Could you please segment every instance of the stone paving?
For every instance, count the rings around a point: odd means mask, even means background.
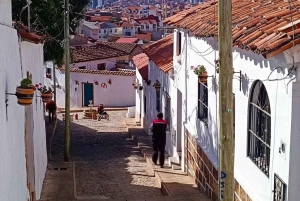
[[[99,121],[88,119],[82,119],[82,113],[78,113],[79,119],[71,122],[71,144],[70,149],[71,159],[75,164],[76,182],[77,198],[94,199],[131,199],[145,197],[154,197],[158,198],[162,196],[159,186],[155,178],[151,166],[147,164],[131,136],[127,131],[126,125],[124,121],[126,111],[109,111],[110,121],[104,120]],[[64,125],[61,114],[58,115],[57,130],[52,145],[52,160],[63,161]]]

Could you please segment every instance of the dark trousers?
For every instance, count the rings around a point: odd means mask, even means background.
[[[55,116],[54,118],[55,112],[56,111],[51,111],[50,109],[48,113],[49,117],[49,122],[51,122],[49,123],[54,122]]]
[[[163,166],[164,165],[165,157],[165,144],[161,144],[154,142],[153,144],[153,148],[154,152],[152,156],[152,160],[156,165],[158,158],[158,151],[159,153],[159,160],[160,166]]]

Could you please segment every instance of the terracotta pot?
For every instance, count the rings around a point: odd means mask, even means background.
[[[208,82],[207,81],[207,72],[206,71],[201,74],[199,76],[198,74],[199,82],[204,83]]]
[[[47,103],[50,102],[51,98],[52,100],[52,93],[42,93],[41,98],[42,96],[42,101],[43,103]]]
[[[27,88],[17,87],[16,90],[16,95],[18,99],[18,104],[24,106],[31,105],[32,103],[32,101],[34,93],[34,89],[32,88]]]
[[[135,86],[134,85],[134,89],[137,89],[139,87]]]

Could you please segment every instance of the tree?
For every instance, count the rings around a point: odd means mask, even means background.
[[[44,61],[52,61],[56,64],[60,66],[62,64],[64,51],[63,47],[64,41],[64,0],[31,0],[30,11],[31,9],[31,25],[30,27],[38,32],[48,35],[49,38],[46,41],[44,45]],[[70,33],[74,33],[78,25],[80,20],[84,17],[83,14],[87,6],[91,1],[89,0],[70,0]],[[27,0],[12,0],[12,13],[13,20],[23,22],[26,26],[28,23],[28,8],[23,9],[27,4]]]

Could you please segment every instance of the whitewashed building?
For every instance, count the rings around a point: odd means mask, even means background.
[[[1,99],[0,108],[1,113],[0,118],[1,131],[0,140],[0,157],[1,161],[0,170],[0,200],[6,201],[15,200],[38,200],[40,197],[47,164],[46,140],[44,114],[44,107],[37,91],[35,93],[32,105],[25,107],[17,104],[17,97],[7,93],[16,93],[16,87],[20,85],[20,81],[27,77],[31,78],[34,83],[43,83],[43,37],[35,33],[29,34],[26,27],[19,23],[12,25],[11,0],[5,0],[0,2],[0,30],[1,34],[0,39],[0,95]]]
[[[299,39],[294,26],[300,22],[290,22],[290,11],[288,7],[289,3],[281,2],[262,3],[249,1],[243,2],[233,0],[233,7],[233,63],[233,92],[228,95],[233,97],[233,101],[235,145],[235,200],[242,201],[252,200],[259,201],[272,200],[276,201],[299,200],[300,177],[298,171],[300,164],[299,132],[300,126],[298,122],[300,89],[299,78],[297,74],[300,59],[299,50]],[[199,188],[207,193],[211,198],[217,198],[218,194],[219,144],[219,91],[217,67],[214,61],[219,59],[217,41],[215,37],[217,33],[217,18],[210,22],[216,2],[207,2],[177,14],[165,20],[165,23],[176,28],[174,32],[173,71],[164,72],[159,65],[155,66],[151,60],[151,55],[145,51],[149,58],[148,77],[152,83],[157,80],[161,83],[160,92],[155,91],[152,85],[144,88],[143,97],[136,100],[147,106],[145,111],[136,107],[144,122],[145,130],[149,123],[158,111],[164,112],[170,122],[172,129],[166,149],[171,156],[181,158],[182,169],[188,171],[189,175],[193,176]],[[199,65],[204,65],[208,74],[207,82],[201,84],[191,68]],[[170,144],[175,141],[173,144],[176,149],[170,150]],[[159,55],[167,55],[166,51],[161,51]],[[262,12],[263,16],[253,14]],[[141,75],[137,75],[137,79],[141,79]]]

